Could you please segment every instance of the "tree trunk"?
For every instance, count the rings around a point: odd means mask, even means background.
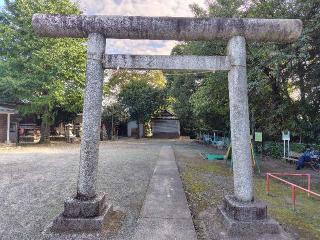
[[[139,139],[144,136],[142,135],[144,134],[140,135],[140,127],[141,121],[140,120],[136,120],[137,124],[137,132],[138,130],[137,134],[137,138]]]
[[[251,125],[251,133],[254,139],[255,129],[255,123],[254,112],[252,108],[251,111],[251,123],[250,121]]]
[[[50,128],[48,123],[43,119],[42,119],[40,131],[41,133],[41,135],[39,143],[41,144],[46,143],[50,143]]]
[[[138,125],[139,133],[139,138],[145,137],[144,136],[144,125],[145,124],[141,123]],[[140,133],[141,131],[141,135]]]
[[[113,132],[114,128],[114,125],[113,114],[112,112],[111,125],[111,140],[114,140],[114,130]]]

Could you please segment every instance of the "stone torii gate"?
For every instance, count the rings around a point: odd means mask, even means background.
[[[218,210],[230,234],[252,230],[261,233],[276,233],[280,230],[274,220],[267,218],[266,204],[254,199],[253,188],[253,176],[250,155],[250,138],[248,104],[246,58],[246,41],[265,42],[293,42],[300,36],[302,29],[302,21],[295,19],[263,19],[207,18],[144,17],[138,16],[105,16],[59,15],[35,14],[32,21],[35,32],[41,37],[59,37],[88,38],[87,64],[85,97],[83,112],[83,135],[81,143],[80,162],[77,191],[77,196],[66,199],[64,211],[59,217],[55,219],[52,226],[52,230],[101,230],[104,221],[111,209],[110,205],[106,204],[104,194],[97,194],[96,185],[98,162],[98,153],[103,81],[104,77],[104,69],[122,68],[127,69],[195,70],[228,71],[229,101],[230,108],[231,138],[233,155],[234,195],[226,196],[222,205]],[[174,40],[188,41],[219,40],[228,41],[227,56],[153,56],[131,55],[105,55],[106,38],[127,39]]]

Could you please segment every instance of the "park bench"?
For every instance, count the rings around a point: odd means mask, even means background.
[[[293,151],[291,151],[290,150],[289,155],[288,157],[284,157],[282,158],[286,160],[284,161],[294,164],[298,161],[299,157],[303,154],[302,153],[298,153]]]

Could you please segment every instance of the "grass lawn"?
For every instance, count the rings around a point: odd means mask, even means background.
[[[176,149],[176,154],[184,185],[194,218],[197,218],[200,213],[209,207],[216,208],[222,201],[224,195],[233,192],[233,182],[232,173],[228,166],[225,165],[224,161],[216,161],[210,162],[202,160],[199,154],[195,154],[195,151],[190,149]],[[320,200],[310,197],[308,199],[307,194],[298,192],[296,200],[296,210],[293,211],[291,203],[291,191],[289,187],[272,179],[270,185],[270,196],[265,193],[265,177],[256,175],[255,177],[255,198],[265,201],[268,205],[268,211],[269,215],[278,221],[286,231],[291,233],[299,239],[320,239]],[[281,172],[281,168],[276,170]]]

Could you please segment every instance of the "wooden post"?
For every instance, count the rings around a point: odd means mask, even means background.
[[[7,138],[6,143],[9,144],[10,144],[10,113],[8,113],[7,116]]]

